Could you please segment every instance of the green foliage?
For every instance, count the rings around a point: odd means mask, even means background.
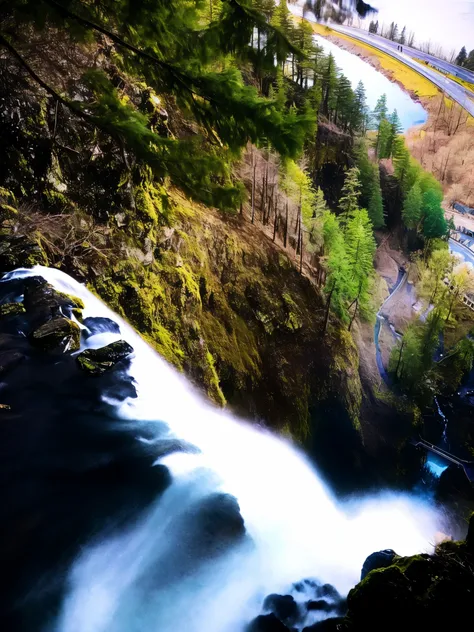
[[[422,211],[423,215],[423,234],[427,239],[436,238],[440,238],[447,235],[447,225],[443,209],[441,205],[442,201],[442,194],[438,191],[434,189],[428,189],[423,195]]]
[[[429,315],[425,323],[418,321],[409,325],[402,339],[392,351],[389,365],[389,369],[402,390],[407,393],[418,403],[422,405],[431,403],[433,397],[437,392],[437,378],[434,355],[439,343],[439,336],[442,330],[442,320],[438,310],[433,310]]]
[[[372,194],[373,184],[376,169],[379,168],[369,158],[367,145],[365,141],[361,140],[356,148],[355,155],[356,165],[359,171],[360,191],[359,203],[361,207],[368,208]]]
[[[127,100],[117,90],[105,74],[93,69],[86,72],[80,101],[73,101],[61,94],[62,103],[88,122],[93,124],[139,160],[151,166],[157,178],[169,177],[173,183],[195,198],[223,208],[235,208],[241,201],[241,192],[231,181],[230,162],[248,143],[269,144],[284,156],[295,158],[300,155],[306,137],[315,133],[315,115],[307,110],[300,113],[296,108],[282,108],[282,94],[276,103],[259,95],[255,88],[245,84],[237,67],[244,62],[252,64],[257,73],[263,68],[274,77],[277,69],[274,59],[284,59],[291,53],[296,59],[303,54],[292,45],[285,32],[268,24],[273,9],[268,3],[253,5],[247,0],[225,0],[209,3],[178,0],[133,3],[129,0],[105,0],[97,4],[79,0],[73,4],[62,5],[54,0],[37,3],[32,0],[14,0],[6,17],[10,25],[8,38],[3,38],[7,45],[21,40],[29,29],[43,30],[53,25],[74,43],[92,42],[100,32],[112,39],[119,72],[127,73],[129,79],[154,90],[156,94],[174,99],[184,115],[200,126],[199,134],[181,138],[155,133],[132,99]],[[263,35],[261,49],[256,51],[250,42],[255,29]]]
[[[419,183],[417,181],[409,191],[405,199],[402,211],[402,216],[405,226],[410,229],[417,229],[422,215],[422,209],[423,199]]]
[[[368,214],[372,224],[375,229],[381,228],[385,225],[383,205],[382,194],[380,184],[380,175],[378,167],[376,167],[372,183],[372,187],[368,209]]]
[[[356,167],[352,167],[347,171],[339,202],[339,207],[342,213],[342,220],[345,225],[352,215],[353,216],[355,212],[359,210],[359,200],[361,185],[359,178],[359,169]]]

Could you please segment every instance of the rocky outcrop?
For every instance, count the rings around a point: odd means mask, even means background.
[[[79,354],[75,359],[82,370],[91,375],[100,375],[109,370],[122,360],[126,358],[133,352],[133,348],[124,340],[120,340],[98,349],[88,349]]]
[[[341,621],[340,615],[344,615],[346,608],[345,601],[334,587],[329,584],[322,584],[317,580],[308,578],[294,584],[287,595],[271,594],[266,597],[262,606],[263,613],[250,622],[246,632],[291,632],[295,630],[303,630],[307,632],[319,630],[335,630],[335,624]]]
[[[61,317],[57,317],[50,320],[33,331],[30,336],[32,344],[45,351],[71,352],[76,351],[80,348],[80,329],[78,325],[69,319]]]
[[[381,568],[385,568],[391,565],[396,554],[392,549],[387,549],[377,552],[373,553],[367,557],[364,563],[361,573],[361,581],[367,576],[370,571]]]
[[[437,631],[470,629],[472,618],[472,600],[474,593],[474,514],[470,520],[468,533],[465,541],[457,542],[448,541],[438,545],[433,555],[422,554],[410,557],[394,556],[391,565],[372,569],[361,582],[349,593],[347,601],[348,612],[339,629],[350,632],[373,632],[383,630],[401,630],[408,626],[413,630],[424,630]],[[378,560],[385,564],[387,558]]]

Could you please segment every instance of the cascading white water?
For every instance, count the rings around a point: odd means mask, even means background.
[[[138,397],[118,404],[120,414],[134,430],[137,440],[150,441],[150,427],[162,428],[161,420],[169,426],[171,435],[196,446],[200,452],[172,454],[160,460],[171,470],[173,482],[156,503],[133,527],[114,538],[97,542],[81,555],[71,572],[69,594],[64,603],[56,632],[231,632],[241,632],[249,620],[260,612],[263,598],[269,593],[287,591],[291,583],[311,576],[332,584],[343,594],[358,581],[362,564],[367,555],[380,549],[393,548],[401,555],[431,550],[439,524],[438,516],[422,499],[404,494],[382,493],[343,505],[338,504],[303,454],[288,442],[215,408],[204,400],[185,379],[149,347],[128,324],[114,314],[84,287],[60,271],[37,266],[33,270],[16,270],[9,278],[41,275],[59,290],[79,296],[85,303],[84,316],[107,317],[120,324],[121,334],[98,334],[87,340],[87,346],[101,346],[120,338],[126,339],[135,349],[130,371],[136,381]],[[179,542],[188,528],[186,509],[197,499],[216,491],[229,493],[237,498],[250,540],[237,545],[217,558],[199,563],[183,575],[176,572],[177,559],[181,554]]]

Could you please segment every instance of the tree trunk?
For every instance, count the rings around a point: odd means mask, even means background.
[[[255,209],[255,188],[256,168],[256,164],[254,161],[253,170],[252,191],[252,204],[251,221],[252,225],[254,223]]]
[[[286,217],[285,221],[284,240],[284,246],[286,249],[287,245],[288,227],[288,221],[289,211],[288,204],[288,200],[286,200]]]
[[[398,377],[398,374],[402,356],[403,349],[405,344],[404,340],[402,339],[399,355],[395,372],[396,377]]]
[[[300,263],[299,270],[300,274],[302,274],[303,264],[303,244],[302,237],[302,233],[301,231],[301,235],[300,252]]]
[[[351,319],[348,327],[348,331],[351,331],[352,325],[354,321],[356,316],[359,303],[359,301],[357,297],[356,302],[355,309],[353,315]]]
[[[278,222],[279,218],[278,209],[278,195],[277,193],[274,211],[274,219],[273,236],[272,241],[275,242],[278,228]]]
[[[323,325],[322,334],[323,338],[325,334],[326,333],[329,316],[330,308],[332,297],[334,291],[336,286],[336,282],[334,282],[328,297],[326,305],[326,310],[324,322]]]

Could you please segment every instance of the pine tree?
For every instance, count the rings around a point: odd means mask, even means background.
[[[404,203],[402,212],[402,216],[405,226],[410,229],[415,229],[418,227],[422,214],[422,207],[423,199],[419,184],[415,183],[410,190],[409,190]]]
[[[382,94],[378,100],[374,109],[372,113],[372,118],[375,128],[379,127],[382,120],[387,119],[388,113],[387,102],[387,98],[386,94]]]
[[[406,41],[406,26],[404,26],[402,30],[400,35],[399,42],[401,45],[405,45]]]
[[[471,50],[464,64],[464,67],[469,70],[473,72],[474,72],[474,49],[472,50]]]
[[[349,220],[359,209],[359,199],[361,187],[359,176],[359,171],[357,167],[352,167],[347,171],[339,202],[339,207],[342,213],[341,222],[345,225]]]
[[[377,167],[374,174],[370,199],[368,209],[368,214],[371,222],[375,230],[385,225],[382,195],[380,184],[380,175],[378,167]]]
[[[81,0],[59,3],[54,0],[16,0],[10,4],[7,16],[8,25],[0,35],[0,45],[15,63],[56,102],[78,121],[110,140],[129,165],[148,165],[159,180],[166,178],[194,198],[224,208],[238,206],[242,197],[241,188],[233,184],[229,167],[231,157],[249,143],[266,142],[283,155],[299,156],[309,128],[314,129],[314,121],[294,110],[282,112],[269,100],[262,98],[256,90],[244,82],[238,67],[251,64],[258,69],[266,59],[268,72],[274,76],[276,68],[273,60],[298,53],[285,34],[269,25],[267,18],[243,0],[209,4],[205,2],[191,3],[186,0],[155,1],[103,0],[96,2]],[[67,40],[69,48],[93,42],[99,34],[109,41],[117,74],[125,74],[139,91],[142,86],[178,104],[182,113],[199,132],[193,137],[162,135],[156,131],[133,98],[127,98],[116,89],[110,76],[94,67],[87,70],[81,80],[81,100],[75,98],[76,92],[66,93],[54,73],[45,76],[43,68],[65,66],[80,55],[65,56],[62,43]],[[39,32],[47,29],[52,44],[33,57],[27,39],[35,29]],[[255,29],[262,33],[262,47],[259,55],[250,43]],[[203,17],[205,10],[220,6],[219,16],[209,25]],[[84,69],[79,65],[70,71],[80,76]],[[282,15],[285,4],[280,3],[279,8]]]
[[[362,135],[365,135],[368,123],[368,110],[365,86],[362,81],[359,81],[355,90],[355,95],[353,107],[353,112],[351,124],[352,129],[356,131],[360,131]]]
[[[361,207],[368,208],[370,201],[373,187],[373,183],[375,176],[375,171],[379,166],[374,165],[369,158],[367,146],[365,142],[361,141],[357,147],[355,153],[356,161],[356,165],[359,171],[358,179],[359,179],[361,187],[359,201]]]
[[[429,239],[445,237],[447,232],[447,225],[444,212],[441,206],[442,196],[436,189],[428,189],[423,195],[422,213],[423,215],[423,233],[425,237]]]
[[[354,293],[354,283],[350,273],[350,269],[345,247],[344,239],[339,222],[335,215],[328,210],[323,216],[324,264],[326,279],[324,290],[326,297],[325,315],[322,330],[323,336],[327,329],[330,312],[335,312],[339,317],[348,322],[347,301]]]
[[[371,310],[371,302],[370,291],[373,279],[373,258],[377,247],[373,235],[373,227],[366,209],[357,209],[349,220],[344,234],[347,258],[353,283],[353,299],[349,308],[353,309],[349,326],[349,330],[359,310],[366,318]]]
[[[392,126],[388,120],[384,118],[380,123],[376,139],[375,144],[376,155],[381,159],[390,158],[391,154],[391,150],[393,141],[393,130]]]
[[[464,66],[467,59],[467,52],[465,46],[463,46],[460,51],[457,57],[456,58],[455,63],[459,66]]]
[[[398,26],[396,23],[392,22],[390,25],[389,30],[388,39],[393,40],[391,41],[396,41],[398,37]]]
[[[334,58],[332,54],[329,54],[325,61],[325,66],[323,69],[321,80],[322,96],[321,111],[325,116],[330,117],[331,112],[333,111],[334,105],[335,93],[338,80],[337,75],[337,70]]]

